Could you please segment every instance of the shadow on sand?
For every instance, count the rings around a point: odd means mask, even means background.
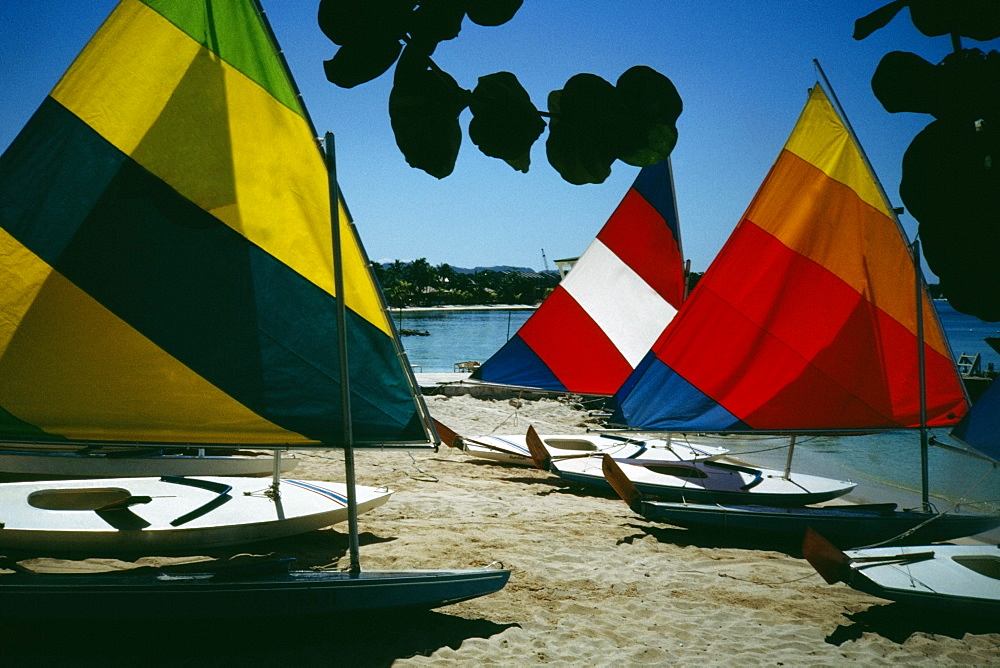
[[[802,558],[801,539],[795,539],[779,536],[770,536],[753,533],[704,529],[706,530],[681,528],[665,524],[656,526],[645,524],[629,523],[624,526],[636,529],[637,533],[623,538],[621,542],[631,543],[646,536],[650,536],[660,542],[671,543],[680,546],[690,546],[704,548],[729,548],[774,551],[781,552],[793,557]]]
[[[860,612],[844,615],[852,623],[839,625],[825,640],[828,644],[839,646],[846,642],[860,639],[864,633],[874,633],[900,645],[914,634],[919,633],[945,636],[960,639],[967,634],[990,634],[1000,632],[1000,619],[980,614],[946,611],[894,602],[881,605],[874,605]]]
[[[87,619],[60,620],[57,602],[50,621],[5,624],[0,655],[0,666],[13,666],[214,666],[250,665],[255,666],[390,666],[398,659],[432,653],[444,647],[458,648],[468,638],[488,638],[517,624],[498,624],[485,619],[469,619],[436,611],[420,610],[324,616],[241,618],[235,611],[221,608],[205,621],[205,611],[199,611],[198,619],[144,620],[142,610],[95,610]],[[348,537],[337,530],[326,529],[297,536],[245,546],[206,551],[202,554],[217,561],[165,565],[165,570],[172,572],[204,572],[248,562],[295,556],[295,568],[336,564],[348,554]],[[358,538],[362,546],[396,540],[363,531]],[[40,556],[14,553],[0,557],[0,565],[9,568],[19,560]],[[72,561],[76,569],[83,570],[87,561]],[[150,565],[138,570],[158,569],[164,566]],[[61,555],[46,554],[51,559]]]
[[[515,477],[504,478],[505,481],[536,488],[534,493],[538,495],[561,494],[578,497],[595,497],[616,500],[620,503],[620,497],[612,490],[594,486],[588,486],[565,480],[555,476],[547,478]]]
[[[296,620],[275,619],[236,620],[228,618],[225,610],[219,610],[218,619],[206,623],[178,620],[154,622],[129,621],[109,623],[102,622],[98,610],[90,621],[7,626],[4,633],[3,666],[229,666],[240,665],[263,666],[389,666],[399,659],[419,655],[428,655],[444,647],[458,648],[466,639],[488,638],[516,625],[494,623],[484,619],[467,619],[434,611],[405,612],[345,617],[313,617]]]

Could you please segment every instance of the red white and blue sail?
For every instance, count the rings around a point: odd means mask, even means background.
[[[485,382],[588,394],[612,395],[619,388],[677,313],[685,294],[685,277],[670,163],[665,161],[643,169],[617,208],[567,276],[517,333],[476,371],[473,377]]]
[[[915,427],[920,425],[920,379],[918,357],[917,279],[905,236],[855,139],[820,87],[816,85],[788,141],[736,229],[676,317],[615,397],[618,408],[612,421],[635,428],[676,430],[820,430]],[[946,340],[925,287],[920,290],[926,370],[927,421],[931,426],[955,424],[967,410],[967,399]]]

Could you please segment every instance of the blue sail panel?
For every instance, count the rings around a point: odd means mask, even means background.
[[[993,381],[986,391],[973,405],[971,409],[953,430],[952,434],[980,452],[1000,462],[1000,382]]]
[[[748,428],[739,419],[670,368],[650,352],[638,366],[632,376],[614,397],[616,408],[610,422],[627,425],[642,424],[645,429],[712,431],[739,430]],[[660,396],[672,396],[670,413],[664,413],[658,409]]]
[[[486,382],[536,388],[546,390],[567,391],[566,387],[552,372],[538,354],[528,346],[520,336],[515,334],[501,349],[490,358],[491,364],[482,366],[473,373],[472,378]]]

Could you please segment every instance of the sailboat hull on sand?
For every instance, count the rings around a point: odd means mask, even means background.
[[[167,475],[180,476],[270,476],[274,469],[273,456],[268,454],[163,454],[157,449],[150,451],[132,448],[100,452],[60,451],[55,448],[28,449],[16,447],[0,449],[0,472],[14,476],[29,476],[33,478],[112,478]],[[291,457],[282,457],[279,465],[281,473],[289,473],[299,461]]]
[[[217,477],[187,478],[145,478],[25,482],[0,485],[0,506],[3,510],[0,547],[11,550],[68,552],[107,555],[155,553],[210,549],[296,535],[347,520],[346,486],[341,483],[281,479],[277,497],[267,481],[251,478]],[[367,512],[385,503],[393,493],[388,489],[357,486],[358,512]]]
[[[859,505],[831,505],[820,507],[769,507],[754,505],[738,505],[665,502],[653,499],[644,499],[633,509],[647,519],[696,530],[725,532],[731,536],[734,532],[747,539],[765,538],[799,543],[809,526],[839,547],[851,547],[871,544],[903,536],[905,544],[912,544],[942,541],[979,534],[1000,527],[1000,517],[965,513],[932,515],[919,510],[898,510],[895,503]]]
[[[619,458],[645,458],[666,461],[687,461],[712,459],[724,455],[728,450],[714,445],[674,440],[632,438],[611,434],[590,433],[586,434],[551,434],[539,435],[551,459],[558,461],[564,458],[606,453]],[[489,435],[472,438],[457,437],[455,446],[471,456],[507,464],[534,466],[526,436],[506,435]]]
[[[348,612],[355,613],[409,609],[432,609],[500,591],[509,580],[510,571],[502,569],[430,570],[389,571],[367,570],[355,575],[344,571],[288,570],[288,563],[262,568],[260,574],[187,573],[63,575],[24,573],[6,576],[0,591],[0,619],[24,622],[59,619],[89,619],[99,610],[102,619],[132,619],[138,610],[145,619],[217,620],[221,609],[227,618],[251,619],[306,616]]]
[[[997,614],[1000,610],[1000,547],[984,548],[980,546],[935,545],[906,548],[878,548],[850,551],[846,553],[853,563],[850,586],[882,598],[918,605],[967,613]],[[896,558],[896,562],[874,565],[855,561],[872,556]],[[929,550],[933,556],[927,559],[910,560],[909,555]]]
[[[1000,545],[924,545],[904,547],[885,547],[840,551],[816,531],[808,530],[802,542],[803,555],[829,585],[841,581],[854,588],[881,598],[954,614],[977,615],[996,615],[1000,610]]]
[[[849,493],[856,485],[851,482],[801,474],[790,474],[787,478],[779,471],[715,461],[699,462],[679,462],[615,458],[620,470],[642,494],[664,500],[710,503],[753,503],[772,506],[797,506],[826,501]],[[550,470],[566,480],[607,489],[613,488],[605,476],[603,464],[606,457],[594,457],[550,463]]]

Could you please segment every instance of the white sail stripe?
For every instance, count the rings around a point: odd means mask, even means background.
[[[562,283],[564,288],[600,327],[633,368],[639,363],[677,312],[675,308],[661,296],[633,270],[599,240],[595,238]]]

